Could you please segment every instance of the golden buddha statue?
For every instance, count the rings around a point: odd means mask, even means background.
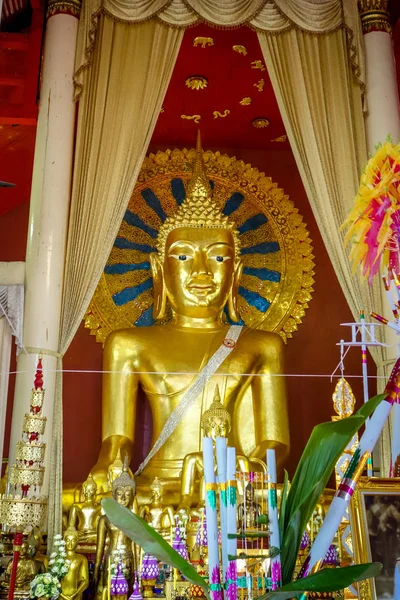
[[[147,504],[141,507],[139,514],[146,522],[150,523],[155,530],[170,542],[172,528],[175,524],[173,507],[170,505],[165,505],[163,502],[163,490],[162,483],[157,476],[149,487],[152,495],[150,504]]]
[[[97,524],[101,514],[101,508],[100,504],[96,502],[97,488],[97,484],[90,473],[87,479],[82,486],[83,501],[73,504],[70,511],[69,518],[69,527],[73,527],[77,529],[79,536],[79,541],[86,543],[94,542],[96,539]]]
[[[225,407],[233,420],[228,442],[237,448],[238,454],[264,459],[267,447],[276,447],[278,458],[282,458],[288,453],[289,437],[285,385],[283,377],[275,377],[283,372],[283,342],[279,335],[261,330],[243,328],[236,342],[226,339],[229,328],[223,312],[226,306],[232,322],[238,322],[237,295],[242,270],[239,232],[214,202],[210,185],[205,173],[199,136],[192,177],[187,186],[186,198],[173,216],[167,217],[160,228],[157,240],[157,252],[150,255],[154,292],[153,316],[159,320],[165,320],[167,305],[172,314],[171,320],[162,326],[134,328],[114,331],[105,341],[103,367],[103,383],[102,446],[97,463],[91,471],[101,493],[109,490],[107,472],[119,451],[132,457],[134,447],[137,406],[140,389],[149,403],[152,415],[152,445],[163,435],[164,442],[137,478],[139,504],[148,503],[150,485],[156,475],[163,479],[166,503],[176,506],[180,499],[180,475],[185,455],[201,452],[201,417],[212,402],[215,383],[219,384]],[[188,390],[219,349],[233,343],[233,350],[199,392],[189,410],[176,421],[169,437],[165,435],[164,427]],[[250,408],[248,419],[238,421],[239,407],[243,401]]]
[[[190,509],[195,493],[195,484],[200,481],[201,495],[201,506],[205,503],[204,473],[203,456],[202,451],[185,455],[183,462],[181,481],[181,498],[178,511]],[[215,451],[215,441],[217,437],[222,437],[227,438],[231,430],[231,415],[222,404],[218,385],[216,385],[212,404],[203,414],[201,421],[201,426],[204,431],[204,436],[213,438]],[[253,461],[245,456],[237,455],[237,470],[244,472],[248,472],[256,470],[260,468],[260,460],[255,458],[256,465],[255,467]],[[194,511],[189,511],[198,516]]]
[[[15,587],[15,597],[29,597],[29,591],[30,583],[38,573],[44,572],[44,567],[43,563],[35,559],[34,555],[36,551],[36,544],[32,542],[32,538],[28,537],[23,540],[20,551],[16,574]],[[9,588],[13,559],[12,557],[8,562],[4,576],[4,580],[1,585],[3,592]]]
[[[257,520],[261,513],[261,507],[255,500],[255,495],[253,486],[250,481],[245,488],[244,501],[238,505],[237,512],[239,528],[242,530],[255,529],[257,528]]]
[[[99,596],[105,600],[107,597],[107,587],[109,571],[109,565],[110,559],[117,548],[121,546],[125,546],[125,552],[122,558],[122,566],[130,571],[133,569],[137,572],[138,558],[138,550],[135,544],[121,531],[111,523],[106,515],[102,515],[98,521],[97,532],[97,542],[95,564],[93,580],[93,586]],[[135,491],[136,486],[135,483],[128,473],[128,463],[126,458],[125,460],[122,474],[118,478],[114,480],[112,488],[112,496],[118,503],[132,510],[134,505]],[[102,573],[102,579],[100,582],[100,568],[103,562],[104,557],[104,563]],[[108,546],[106,550],[106,540],[108,536]]]
[[[49,561],[49,557],[41,552],[42,539],[43,535],[41,531],[38,527],[34,527],[31,534],[28,538],[28,555],[32,558],[39,562],[43,563],[43,567],[44,571],[47,571]]]
[[[89,575],[88,562],[86,556],[76,553],[79,537],[78,531],[73,526],[69,526],[64,535],[66,553],[66,557],[70,562],[69,570],[63,578],[61,583],[62,587],[60,597],[64,600],[82,600],[83,592],[89,587]]]

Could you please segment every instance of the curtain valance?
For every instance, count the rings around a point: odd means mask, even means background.
[[[103,13],[120,22],[135,24],[151,19],[156,19],[167,26],[185,28],[205,21],[213,26],[231,28],[246,25],[258,31],[263,31],[273,35],[283,33],[294,27],[312,34],[327,34],[344,27],[347,35],[348,55],[357,81],[364,87],[363,41],[356,0],[85,0],[83,4],[80,21],[77,45],[75,83],[78,97],[83,87],[82,72],[90,63],[97,32],[99,16]]]

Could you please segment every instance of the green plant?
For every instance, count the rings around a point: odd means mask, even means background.
[[[360,580],[377,576],[381,569],[380,563],[370,563],[341,568],[325,569],[301,579],[292,581],[301,539],[307,524],[337,462],[350,441],[384,397],[380,395],[372,398],[354,415],[336,422],[323,423],[314,428],[299,463],[289,490],[287,473],[284,480],[279,518],[281,541],[280,553],[282,566],[283,586],[263,596],[258,600],[284,600],[300,596],[306,591],[334,591],[343,589]],[[102,505],[110,521],[147,552],[153,555],[159,560],[179,569],[189,581],[202,587],[209,599],[208,587],[205,581],[190,564],[179,556],[163,538],[142,519],[135,515],[112,499],[103,499]]]

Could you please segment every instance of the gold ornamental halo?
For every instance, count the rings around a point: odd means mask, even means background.
[[[208,177],[214,184],[214,200],[227,215],[227,205],[238,204],[229,214],[240,233],[244,271],[240,284],[238,304],[241,320],[248,326],[279,333],[285,342],[297,330],[312,297],[314,268],[312,243],[305,223],[289,197],[268,176],[243,161],[217,152],[205,151],[203,156]],[[155,236],[162,222],[160,213],[167,216],[174,214],[191,174],[191,169],[195,156],[195,149],[175,149],[152,153],[145,158],[124,219],[104,271],[85,316],[85,326],[103,344],[108,334],[118,329],[149,324],[154,299],[149,261],[148,249],[155,245]],[[125,298],[134,289],[136,297]],[[264,249],[261,253],[252,251],[255,247]],[[259,223],[254,227],[248,225],[253,222]]]

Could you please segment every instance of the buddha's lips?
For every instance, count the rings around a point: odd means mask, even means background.
[[[216,287],[214,283],[200,284],[202,283],[193,283],[195,284],[190,284],[186,286],[190,291],[194,290],[194,291],[198,290],[202,291],[211,290],[209,291],[214,291]]]

